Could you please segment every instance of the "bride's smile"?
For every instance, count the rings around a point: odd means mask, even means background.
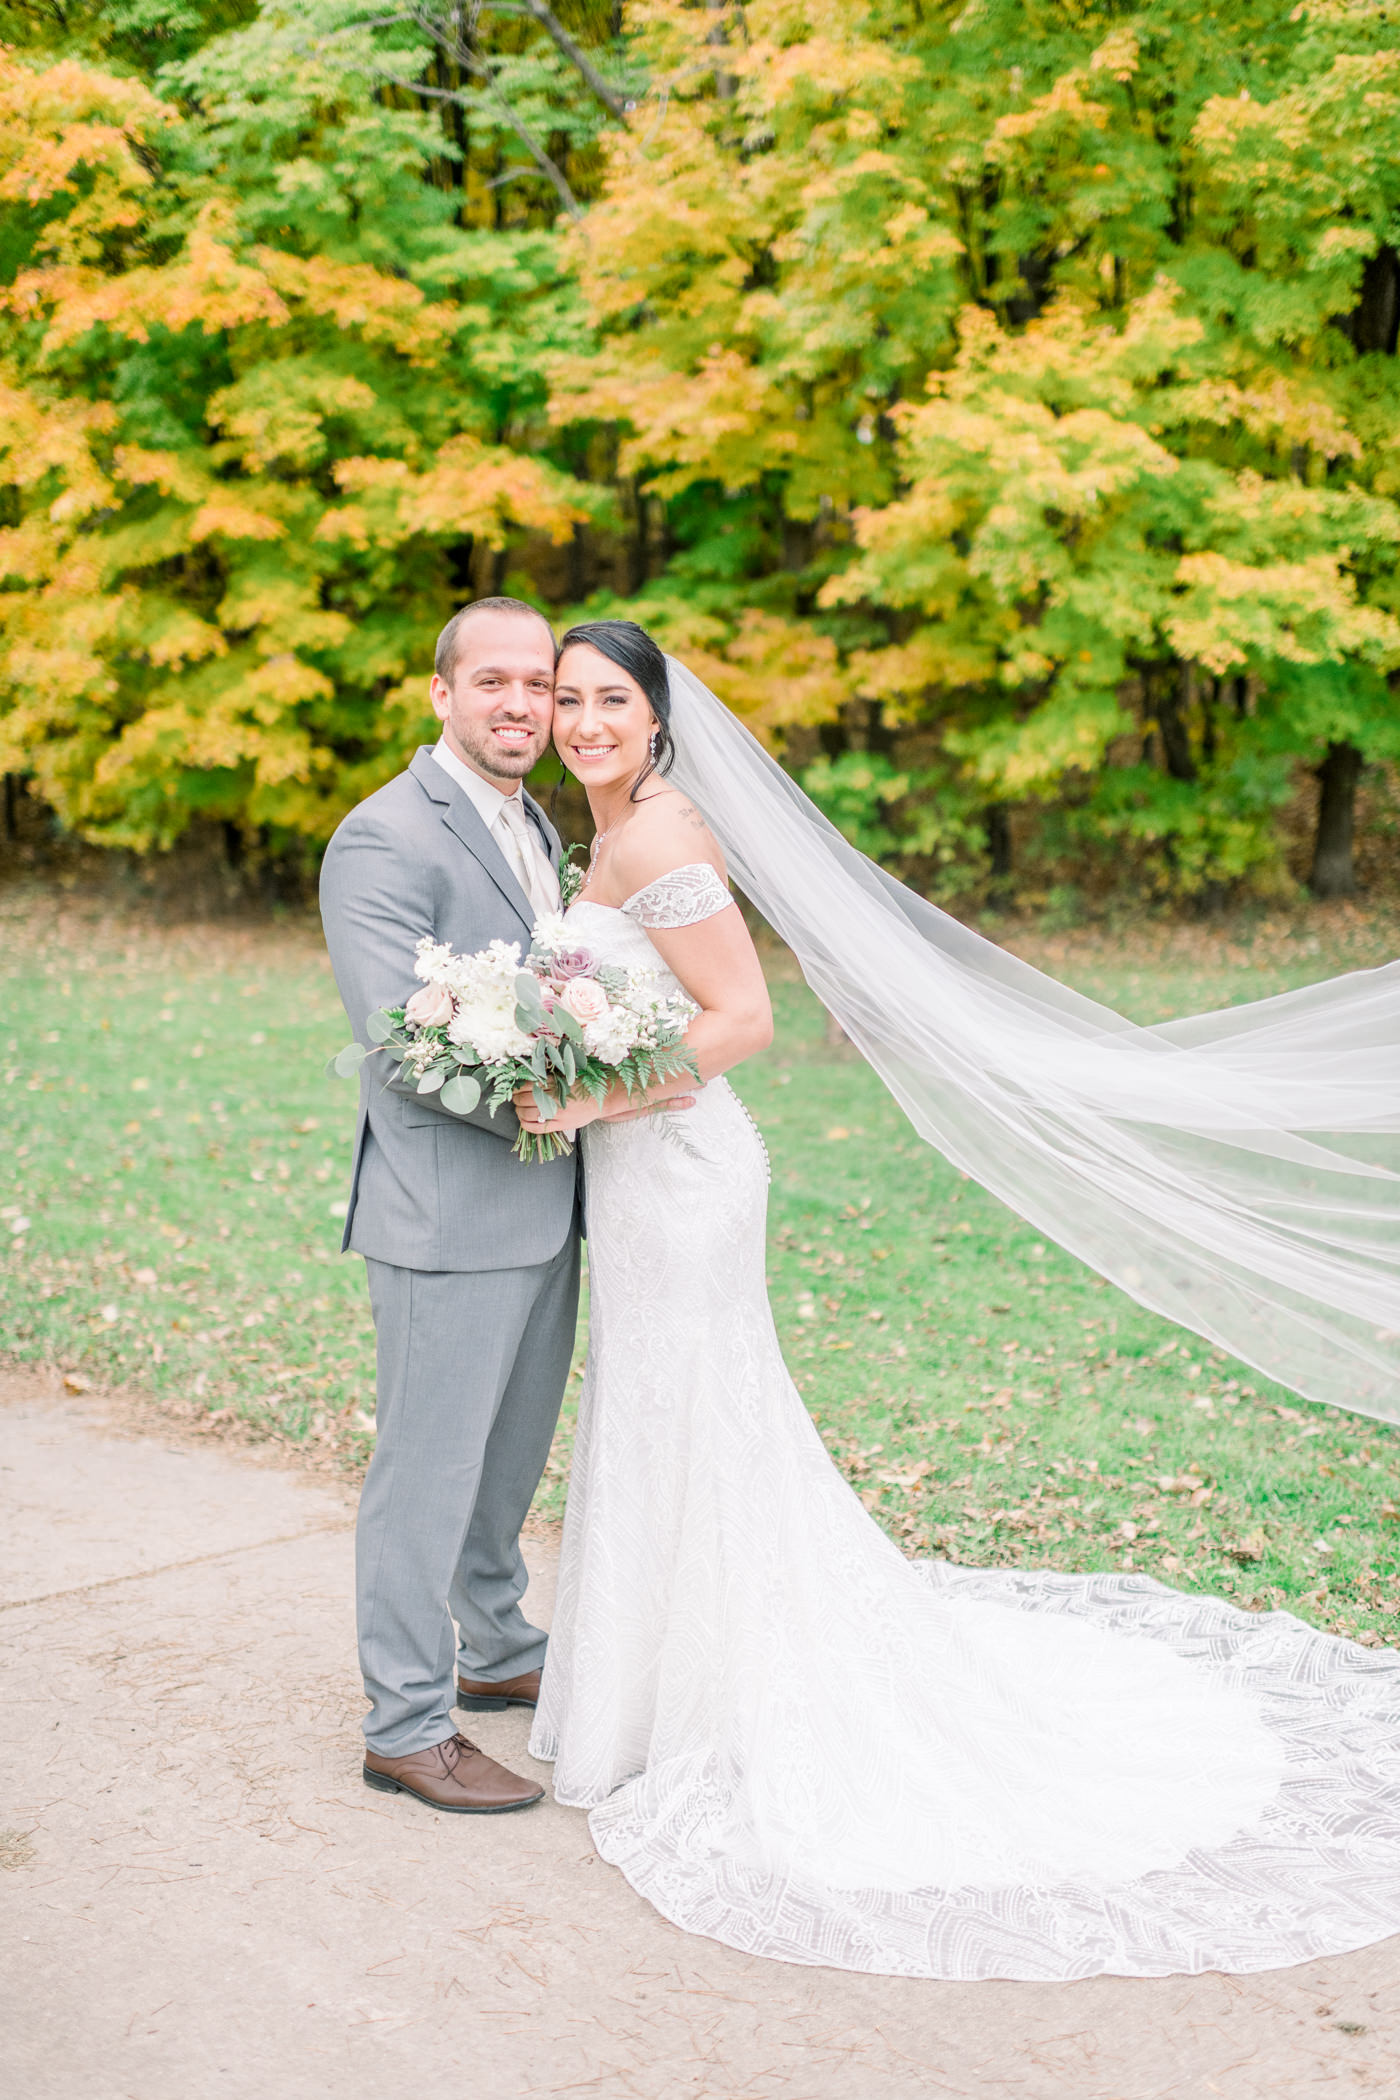
[[[590,644],[580,643],[564,650],[556,670],[554,740],[562,761],[585,785],[601,829],[606,829],[621,814],[638,779],[647,770],[657,721],[647,697],[631,676]]]

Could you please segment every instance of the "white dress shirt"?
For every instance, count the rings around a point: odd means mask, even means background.
[[[518,782],[507,794],[458,758],[442,737],[432,751],[436,761],[469,798],[529,899],[536,918],[560,910],[561,896],[558,879],[546,853],[536,825],[525,809],[522,787]]]

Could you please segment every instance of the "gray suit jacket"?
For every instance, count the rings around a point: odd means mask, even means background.
[[[576,1226],[577,1155],[544,1164],[523,1164],[510,1151],[519,1126],[508,1103],[492,1118],[483,1105],[464,1119],[398,1081],[397,1066],[377,1054],[363,1066],[351,1194],[343,1247],[394,1266],[435,1271],[478,1271],[537,1265],[553,1258]],[[401,1005],[415,988],[414,947],[424,935],[470,953],[498,937],[528,947],[533,915],[527,897],[470,800],[422,746],[409,767],[353,810],[336,830],[324,858],[319,889],[323,924],[336,980],[355,1037],[366,1044],[365,1020],[377,1007]],[[560,840],[539,808],[527,798],[527,809],[556,863]]]

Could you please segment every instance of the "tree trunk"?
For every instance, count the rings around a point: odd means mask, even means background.
[[[1008,809],[1004,802],[992,802],[984,810],[984,826],[991,866],[990,872],[994,882],[1003,883],[1010,878],[1012,871],[1012,837]]]
[[[1383,246],[1365,265],[1358,304],[1350,315],[1343,317],[1343,328],[1359,351],[1395,355],[1400,328],[1400,258],[1392,247]]]
[[[714,79],[717,98],[723,101],[732,100],[737,93],[738,79],[720,64],[716,64]],[[727,31],[722,23],[709,33],[706,41],[712,45],[725,46],[728,42]],[[727,0],[706,0],[710,12],[723,13],[726,8]]]
[[[1170,670],[1162,673],[1152,709],[1158,725],[1166,769],[1172,779],[1193,784],[1197,778],[1197,768],[1191,745],[1186,710],[1189,705],[1191,666],[1183,662],[1177,668],[1177,685],[1173,685]]]
[[[592,549],[586,525],[581,522],[575,524],[566,551],[569,596],[574,605],[581,604],[591,594],[596,564],[592,561]]]
[[[1317,773],[1320,789],[1310,888],[1315,896],[1326,899],[1350,896],[1355,892],[1353,849],[1355,794],[1365,760],[1358,748],[1347,742],[1331,742]]]
[[[615,485],[620,528],[615,544],[614,587],[623,597],[634,597],[648,580],[646,499],[641,495],[637,476],[618,478]]]
[[[6,772],[4,779],[5,834],[8,842],[13,843],[18,840],[18,805],[20,785],[19,776],[12,772]]]
[[[817,735],[823,754],[833,761],[845,755],[851,748],[851,741],[848,727],[843,717],[817,724]]]
[[[886,723],[882,701],[876,699],[866,701],[867,715],[865,738],[867,751],[888,758],[892,759],[896,748],[896,736],[894,730]]]
[[[1017,266],[1024,290],[1005,301],[1007,316],[1013,325],[1021,326],[1037,318],[1047,303],[1053,288],[1054,257],[1046,253],[1032,251],[1017,258]]]

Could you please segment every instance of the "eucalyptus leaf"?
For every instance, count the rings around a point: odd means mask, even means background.
[[[418,1081],[416,1091],[420,1094],[429,1094],[442,1090],[447,1075],[441,1067],[434,1067],[424,1072]]]
[[[340,1077],[349,1077],[356,1074],[370,1052],[358,1042],[354,1042],[341,1049],[331,1061],[329,1069]]]
[[[477,1080],[460,1071],[443,1084],[441,1095],[443,1105],[456,1114],[467,1115],[478,1106],[481,1096],[481,1086]]]
[[[394,1030],[395,1024],[389,1014],[382,1008],[370,1014],[366,1022],[366,1031],[373,1043],[378,1044],[385,1043]]]

